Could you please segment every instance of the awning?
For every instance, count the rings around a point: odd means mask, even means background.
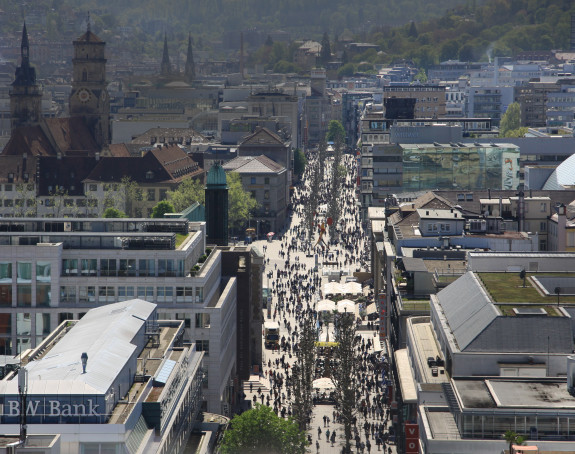
[[[331,378],[324,377],[314,380],[312,386],[315,389],[320,389],[324,390],[335,389],[335,386]]]
[[[323,299],[317,303],[317,311],[331,311],[329,312],[336,310],[336,306],[337,307],[335,302],[327,299]]]
[[[337,303],[337,309],[339,313],[345,313],[354,314],[356,313],[356,309],[355,304],[352,300],[342,300]]]
[[[366,315],[370,315],[370,314],[378,312],[377,311],[376,304],[372,303],[373,304],[369,304],[366,309]]]

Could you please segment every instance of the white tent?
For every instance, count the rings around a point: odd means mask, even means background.
[[[334,282],[330,282],[324,285],[324,295],[332,295],[341,294],[342,290],[342,288],[341,284]]]
[[[317,303],[317,311],[328,311],[330,312],[336,310],[336,303],[328,299],[323,299]]]
[[[314,389],[318,389],[325,390],[335,389],[335,386],[331,378],[329,378],[324,377],[314,380],[312,386]]]
[[[343,293],[346,294],[360,294],[362,293],[362,289],[361,284],[360,284],[356,282],[348,282],[342,286]]]
[[[355,314],[356,313],[356,309],[355,304],[354,302],[350,300],[345,299],[340,301],[337,304],[337,309],[339,313],[351,313]]]

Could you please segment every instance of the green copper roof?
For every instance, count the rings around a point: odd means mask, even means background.
[[[207,177],[207,183],[206,181],[207,186],[227,186],[227,180],[225,171],[219,163],[217,163],[212,166],[208,172]]]

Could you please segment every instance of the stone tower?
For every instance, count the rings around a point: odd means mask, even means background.
[[[20,65],[15,72],[15,78],[10,91],[10,99],[11,127],[12,131],[19,126],[36,124],[41,120],[41,108],[42,92],[36,81],[36,73],[35,68],[30,65],[29,56],[29,44],[26,24],[24,23],[22,32],[21,51],[21,61]]]
[[[168,49],[167,38],[167,34],[165,34],[164,44],[161,65],[161,69],[160,74],[163,76],[168,76],[172,73],[171,66]]]
[[[207,243],[217,245],[228,246],[228,190],[226,174],[220,163],[216,163],[209,170],[207,176],[207,182],[205,190],[205,211],[207,238]]]
[[[187,57],[186,61],[184,74],[186,82],[191,83],[195,78],[195,65],[193,55],[191,32],[189,35],[188,42]]]
[[[110,103],[107,89],[106,72],[105,43],[92,32],[91,32],[89,24],[86,33],[73,42],[74,51],[73,66],[73,76],[72,89],[69,101],[70,116],[84,118],[98,145],[103,148],[107,147],[111,141],[110,110]]]

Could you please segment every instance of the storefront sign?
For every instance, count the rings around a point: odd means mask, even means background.
[[[63,404],[59,401],[55,400],[49,400],[44,402],[44,408],[48,411],[44,416],[56,417],[57,416],[70,416],[74,417],[83,416],[100,416],[97,410],[100,405],[96,403],[94,406],[92,398],[87,400],[87,405],[81,404]],[[20,401],[9,401],[3,410],[2,414],[6,416],[20,416]],[[34,416],[38,414],[39,407],[42,401],[38,400],[32,400],[27,403],[26,414],[30,416]]]

